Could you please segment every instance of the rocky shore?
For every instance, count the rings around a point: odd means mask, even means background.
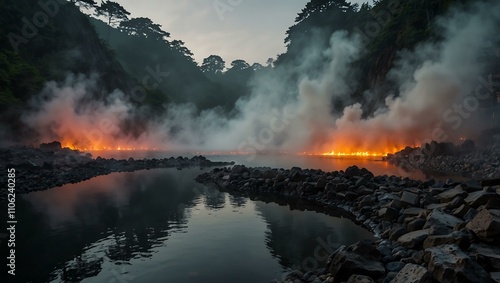
[[[309,282],[313,283],[328,282],[368,283],[373,282],[395,283],[420,282],[500,282],[500,183],[493,181],[483,184],[477,181],[456,182],[451,179],[445,182],[430,180],[425,182],[392,176],[375,176],[367,170],[352,166],[343,171],[328,172],[297,168],[290,169],[252,168],[237,165],[231,168],[216,168],[197,177],[197,182],[217,185],[221,190],[249,195],[276,195],[285,200],[306,200],[322,208],[343,209],[359,224],[369,229],[379,238],[375,241],[365,240],[348,247],[341,247],[330,256],[326,266],[320,269],[304,273],[298,270],[275,282]]]
[[[388,155],[387,160],[396,165],[409,170],[417,169],[434,174],[439,174],[449,176],[459,176],[480,179],[500,179],[500,135],[495,135],[490,138],[487,146],[477,148],[473,141],[469,140],[464,141],[461,145],[457,146],[451,143],[445,143],[431,142],[421,147],[413,148],[408,147],[401,151],[394,154]]]
[[[16,176],[16,194],[23,194],[31,192],[44,190],[70,183],[77,183],[100,175],[104,175],[116,172],[131,172],[137,170],[159,168],[174,168],[223,166],[232,165],[232,162],[213,162],[202,156],[195,156],[191,158],[184,157],[157,159],[148,159],[134,160],[132,157],[126,160],[106,159],[98,157],[94,160],[90,154],[67,148],[61,148],[60,142],[54,142],[49,144],[42,144],[39,148],[25,147],[15,147],[0,149],[0,166],[5,169],[14,168]],[[7,195],[7,190],[0,190],[0,201],[6,200]],[[0,175],[0,180],[3,184],[7,184],[7,174]]]

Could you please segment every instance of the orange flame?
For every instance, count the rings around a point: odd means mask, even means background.
[[[73,150],[86,151],[155,151],[160,149],[157,147],[141,146],[131,145],[116,145],[111,143],[109,144],[92,144],[80,145],[76,141],[64,140],[60,142],[63,148],[65,147]]]

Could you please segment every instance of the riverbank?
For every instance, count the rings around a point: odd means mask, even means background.
[[[500,278],[500,185],[493,182],[484,185],[477,181],[457,182],[450,180],[444,182],[431,180],[427,181],[411,180],[393,176],[375,176],[367,170],[352,166],[343,171],[325,172],[318,170],[295,168],[290,169],[252,168],[237,165],[232,168],[217,168],[196,178],[199,183],[214,184],[222,190],[242,193],[246,195],[271,194],[288,199],[303,199],[321,208],[341,209],[350,214],[357,223],[371,230],[380,239],[374,242],[362,241],[349,247],[342,247],[333,254],[324,268],[308,272],[294,271],[278,282],[403,282],[498,282]]]
[[[119,160],[113,158],[107,159],[98,157],[94,159],[90,154],[67,148],[61,148],[61,143],[56,142],[48,144],[42,144],[39,148],[27,147],[13,147],[0,149],[0,167],[6,169],[11,168],[15,168],[16,194],[25,194],[35,191],[39,191],[61,186],[65,184],[81,182],[97,176],[109,174],[115,172],[130,172],[138,170],[160,168],[176,168],[180,169],[190,167],[208,167],[234,165],[234,162],[213,162],[202,156],[195,156],[191,158],[184,157],[156,159],[142,159],[136,160],[132,158]],[[7,195],[7,190],[0,190],[0,201],[6,200]],[[0,181],[5,184],[7,183],[7,173],[0,177]]]

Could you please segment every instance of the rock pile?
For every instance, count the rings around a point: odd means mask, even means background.
[[[397,282],[499,282],[500,274],[500,186],[482,186],[478,181],[456,182],[449,180],[445,182],[432,180],[420,181],[392,176],[375,176],[367,170],[352,166],[343,171],[326,172],[295,167],[291,169],[251,168],[237,165],[232,168],[217,168],[196,178],[198,182],[217,185],[221,190],[238,192],[250,195],[260,194],[280,196],[284,199],[305,199],[321,207],[341,208],[350,213],[356,222],[374,232],[380,238],[376,242],[362,241],[348,247],[342,247],[333,254],[324,268],[311,272],[293,271],[282,282]]]

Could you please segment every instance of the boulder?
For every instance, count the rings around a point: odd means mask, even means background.
[[[470,244],[470,240],[468,236],[464,233],[456,231],[446,235],[432,235],[426,238],[424,242],[423,243],[423,248],[425,249],[442,245],[449,244],[454,244],[464,249],[468,248]]]
[[[390,230],[389,236],[389,240],[394,241],[395,241],[400,237],[408,232],[406,228],[401,226],[396,226]]]
[[[483,267],[488,270],[500,270],[500,248],[498,247],[491,246],[484,244],[472,244],[469,249],[470,256]]]
[[[479,191],[470,193],[469,194],[465,199],[465,202],[470,206],[476,208],[487,203],[490,199],[495,198],[497,197],[496,193],[492,193],[483,191]]]
[[[349,166],[345,171],[345,176],[349,177],[362,176],[363,174],[361,170],[356,166]]]
[[[470,209],[469,205],[465,204],[462,205],[453,211],[453,215],[455,216],[463,219],[463,218],[467,213]]]
[[[406,216],[417,216],[422,213],[428,213],[429,210],[424,209],[415,207],[411,207],[404,210],[403,214]]]
[[[416,264],[412,264],[408,263],[404,267],[396,276],[390,283],[432,283],[432,277],[429,271],[425,268]]]
[[[306,180],[307,178],[307,176],[303,175],[301,171],[297,170],[293,170],[290,174],[289,177],[292,182],[302,182]]]
[[[494,244],[498,246],[500,245],[500,210],[490,210],[484,209],[478,213],[465,227],[470,230],[480,239],[488,243]]]
[[[399,211],[393,208],[389,207],[385,208],[383,208],[378,211],[378,215],[386,220],[391,221],[396,221],[399,217]]]
[[[417,194],[406,191],[402,194],[400,202],[401,200],[401,202],[410,206],[418,206],[420,200],[418,195]]]
[[[427,217],[427,221],[425,225],[424,224],[424,228],[429,228],[434,225],[439,226],[445,226],[451,228],[460,223],[464,221],[452,215],[445,213],[439,209],[434,209],[431,214]]]
[[[428,270],[432,273],[433,279],[439,282],[462,282],[466,283],[481,282],[488,282],[490,275],[479,264],[474,261],[456,245],[444,245],[431,248],[425,250],[424,258],[428,265]]]
[[[327,182],[326,178],[320,178],[317,182],[315,186],[316,190],[317,189],[323,190],[326,186]]]
[[[471,192],[480,191],[483,189],[482,184],[475,180],[469,180],[462,184],[464,188],[467,192]]]
[[[426,222],[426,220],[419,218],[416,219],[408,223],[407,226],[408,231],[415,231],[423,229],[424,226]]]
[[[335,282],[347,281],[351,275],[356,274],[370,277],[374,279],[378,279],[385,275],[385,268],[381,262],[381,255],[374,245],[366,241],[361,241],[344,250],[337,250],[329,265],[329,271],[335,279]]]
[[[468,194],[460,187],[456,187],[456,188],[444,191],[436,196],[442,203],[444,203],[452,201],[455,197],[460,196],[460,197],[464,197]]]
[[[428,237],[429,233],[429,229],[423,229],[425,230],[421,230],[410,232],[399,237],[397,241],[403,246],[407,248],[414,249],[419,249],[426,238]]]

